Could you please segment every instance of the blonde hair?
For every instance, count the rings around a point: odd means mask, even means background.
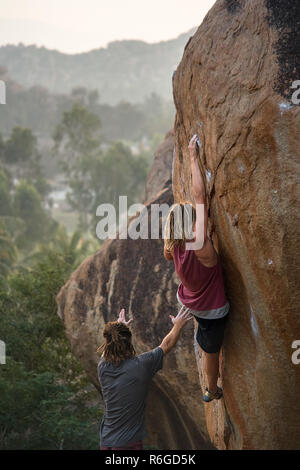
[[[166,222],[164,232],[164,240],[166,249],[171,252],[175,246],[180,246],[185,247],[186,241],[193,238],[193,226],[196,220],[196,210],[193,204],[188,201],[177,203],[172,205],[169,212]]]
[[[104,359],[108,362],[117,365],[123,361],[132,357],[136,355],[134,348],[131,342],[132,335],[130,330],[127,325],[121,322],[115,321],[113,322],[108,322],[105,326],[103,332],[103,336],[105,341],[97,350],[97,352],[103,352]]]

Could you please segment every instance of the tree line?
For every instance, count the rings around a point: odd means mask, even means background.
[[[151,158],[149,152],[142,148],[134,153],[130,146],[120,140],[108,143],[104,136],[101,119],[81,103],[75,101],[71,108],[63,111],[53,131],[52,138],[51,158],[57,159],[60,171],[69,189],[67,197],[70,208],[80,214],[76,232],[70,235],[52,216],[51,186],[43,171],[38,140],[31,129],[15,125],[8,136],[0,136],[0,339],[6,343],[7,355],[6,364],[0,366],[0,449],[97,449],[99,424],[101,414],[98,395],[71,351],[61,322],[56,313],[55,297],[72,272],[86,256],[99,247],[100,241],[95,238],[95,207],[104,202],[115,204],[120,195],[127,195],[130,203],[141,200],[146,175]]]

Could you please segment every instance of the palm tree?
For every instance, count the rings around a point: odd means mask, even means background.
[[[87,255],[95,251],[98,247],[94,239],[89,240],[83,239],[80,231],[75,231],[70,237],[63,226],[59,226],[54,239],[47,245],[38,245],[34,253],[31,254],[22,260],[21,265],[31,265],[36,262],[39,262],[51,253],[58,253],[62,255],[70,270],[72,271],[77,268]]]
[[[69,237],[66,232],[64,228],[60,227],[57,232],[57,235],[54,242],[51,243],[53,249],[57,251],[62,253],[65,257],[67,263],[74,269],[79,265],[88,254],[94,251],[95,245],[94,240],[89,240],[83,239],[80,231],[76,231]]]

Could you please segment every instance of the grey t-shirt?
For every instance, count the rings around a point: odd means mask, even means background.
[[[135,442],[141,440],[145,437],[145,414],[144,414],[149,383],[157,371],[161,369],[163,365],[163,350],[159,347],[150,351],[124,361],[117,366],[107,362],[102,357],[98,365],[98,376],[103,396],[105,407],[103,419],[101,424],[100,435],[100,441],[102,446],[114,447],[127,445],[131,442]]]

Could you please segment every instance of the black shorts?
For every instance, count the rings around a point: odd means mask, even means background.
[[[223,341],[225,328],[229,314],[228,312],[224,317],[217,319],[207,319],[201,318],[194,316],[198,323],[198,328],[196,338],[198,343],[202,349],[204,351],[208,353],[215,353],[220,351]]]

